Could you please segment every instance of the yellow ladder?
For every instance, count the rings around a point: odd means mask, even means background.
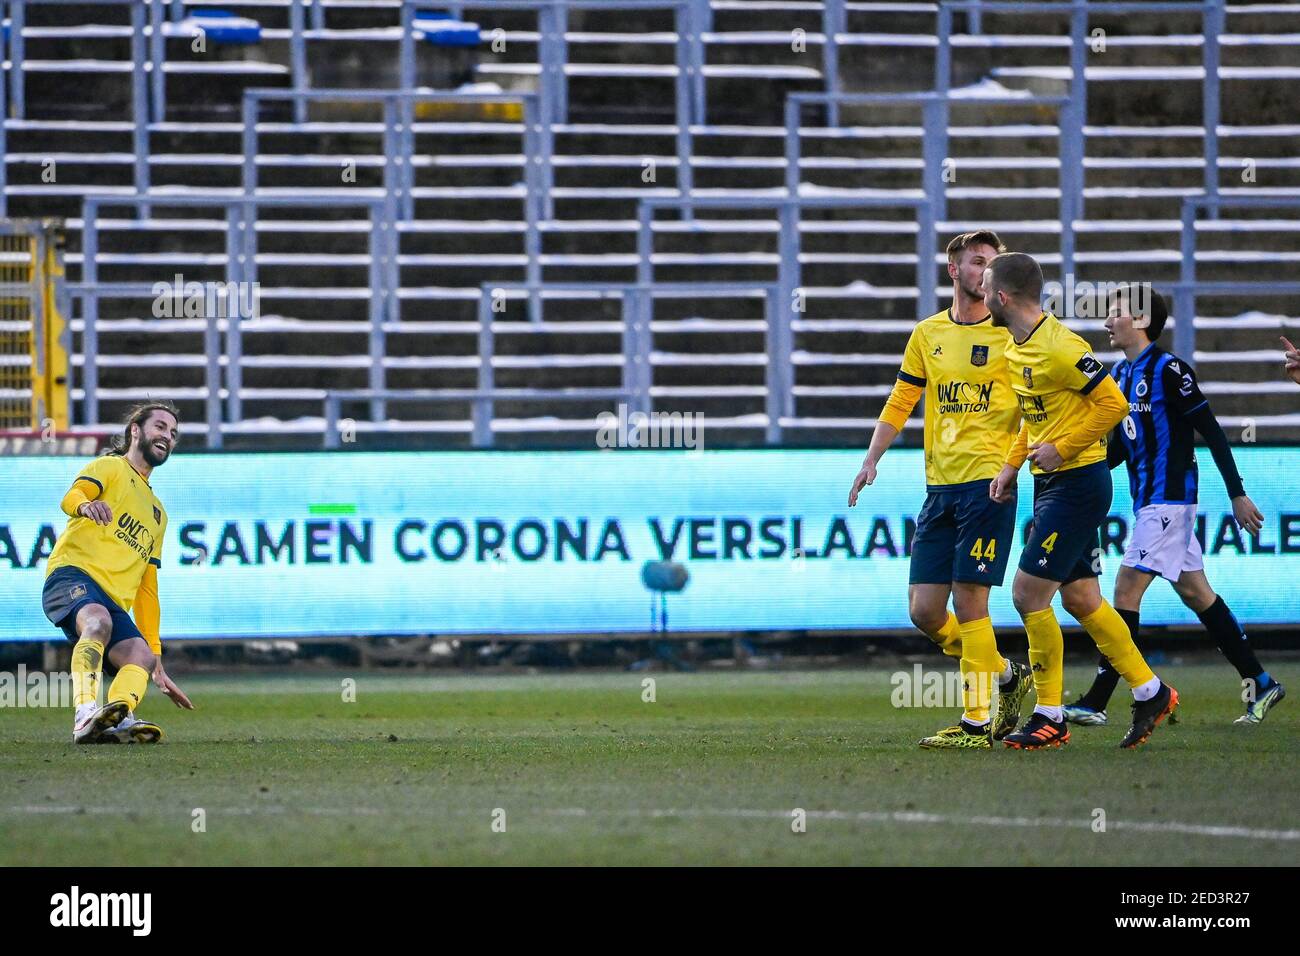
[[[0,430],[52,433],[68,429],[68,332],[65,319],[64,294],[63,230],[61,221],[51,220],[0,219]]]

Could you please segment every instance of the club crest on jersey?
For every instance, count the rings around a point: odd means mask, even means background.
[[[1032,370],[1027,366],[1022,369],[1025,386],[1030,389],[1034,388],[1033,383]]]
[[[1136,394],[1138,398],[1142,398],[1147,394],[1148,388],[1146,380],[1142,379],[1138,383],[1136,387]]]
[[[987,365],[989,350],[987,345],[973,345],[972,348],[970,361],[973,366],[981,367]]]

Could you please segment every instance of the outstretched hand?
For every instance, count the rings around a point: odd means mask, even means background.
[[[154,668],[153,680],[163,694],[169,698],[178,707],[183,709],[194,710],[194,706],[188,697],[170,678],[166,673],[160,659]]]

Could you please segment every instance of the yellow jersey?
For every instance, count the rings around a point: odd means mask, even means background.
[[[47,575],[59,567],[74,566],[91,576],[124,611],[130,611],[148,566],[160,567],[167,514],[148,483],[123,456],[106,455],[96,459],[79,472],[73,486],[82,490],[89,499],[103,501],[112,510],[112,521],[104,527],[85,517],[72,516],[57,541],[47,564]]]
[[[895,387],[880,418],[901,431],[917,400],[925,395],[924,442],[926,481],[930,489],[997,477],[1018,431],[1019,411],[1011,388],[1004,352],[1009,339],[1004,330],[993,326],[989,317],[973,325],[956,322],[951,308],[924,319],[914,327],[906,347]]]
[[[1091,402],[1085,397],[1107,377],[1106,369],[1093,355],[1087,342],[1050,313],[1044,313],[1025,341],[1017,344],[1009,333],[1005,352],[1010,378],[1028,434],[1028,442],[1058,444],[1078,428],[1091,410]],[[1107,439],[1104,435],[1057,468],[1055,473],[1105,460]],[[1032,474],[1044,473],[1035,465],[1031,465]]]

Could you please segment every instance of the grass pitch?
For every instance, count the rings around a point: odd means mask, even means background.
[[[1078,864],[1235,865],[1300,862],[1296,745],[1300,698],[1284,701],[1260,727],[1232,726],[1241,711],[1233,672],[1217,662],[1159,668],[1183,695],[1182,719],[1135,753],[1117,750],[1129,710],[1122,687],[1107,728],[1072,728],[1073,741],[1057,752],[923,752],[915,739],[955,720],[954,710],[892,708],[888,670],[656,675],[656,702],[643,702],[642,674],[444,677],[366,673],[295,676],[178,676],[200,710],[181,714],[153,690],[141,714],[162,722],[168,737],[162,746],[73,747],[66,710],[0,710],[0,864],[90,865],[371,864]],[[1273,673],[1300,694],[1300,668],[1288,663]],[[1079,689],[1092,677],[1089,667],[1067,668],[1067,688]],[[791,830],[795,807],[807,811],[806,833]],[[356,702],[344,703],[342,681],[356,679]],[[1093,832],[1097,809],[1105,812],[1106,832]]]

